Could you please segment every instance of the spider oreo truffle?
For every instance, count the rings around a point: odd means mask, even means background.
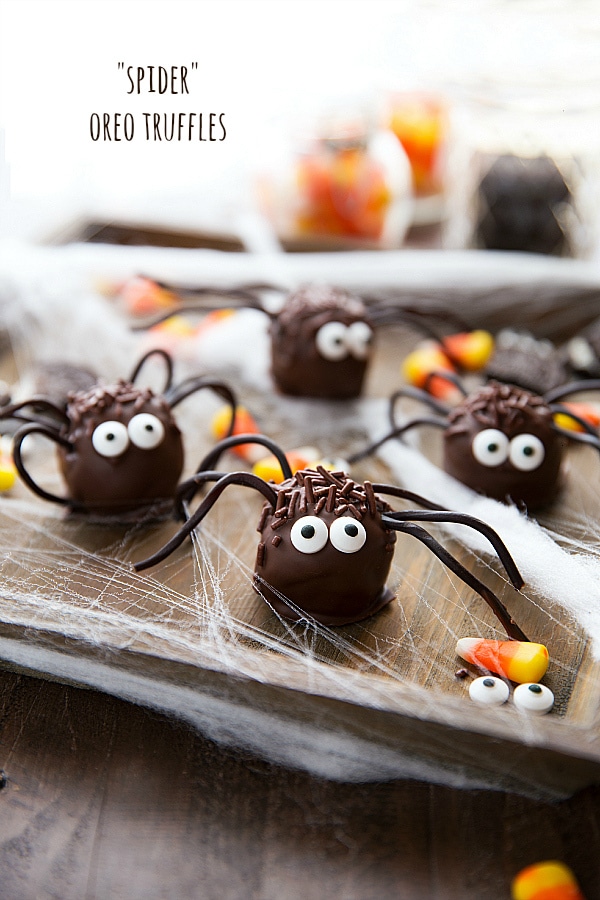
[[[360,394],[370,357],[373,332],[365,306],[361,300],[341,290],[328,287],[310,286],[298,290],[289,297],[280,313],[271,322],[271,372],[276,385],[283,393],[295,396],[336,399],[347,399],[356,397]]]
[[[110,385],[97,384],[90,389],[69,394],[65,406],[39,397],[4,408],[1,417],[27,423],[16,433],[13,446],[14,463],[23,481],[32,491],[45,500],[63,505],[74,511],[107,516],[172,506],[184,462],[182,435],[172,413],[175,406],[190,395],[207,388],[226,400],[231,411],[229,433],[234,429],[237,400],[226,383],[203,376],[191,377],[176,385],[172,385],[172,360],[164,351],[152,350],[143,356],[129,379]],[[58,464],[67,488],[67,496],[58,496],[41,487],[27,470],[22,455],[22,442],[31,434],[39,434],[56,444]],[[162,395],[134,384],[145,362],[152,356],[159,356],[166,367],[166,383]]]
[[[491,544],[515,588],[523,587],[523,579],[497,532],[473,516],[442,509],[425,498],[394,485],[355,482],[343,471],[329,472],[321,465],[293,473],[282,450],[265,435],[236,435],[217,444],[204,459],[195,475],[179,487],[175,507],[186,520],[177,533],[155,555],[134,564],[137,572],[163,561],[196,529],[228,486],[241,485],[261,493],[265,500],[257,529],[260,534],[252,585],[277,613],[292,620],[306,619],[328,625],[342,625],[366,619],[394,598],[386,584],[398,532],[417,539],[489,605],[512,639],[528,640],[498,597],[417,523],[422,521],[459,523],[479,531]],[[223,451],[249,441],[268,446],[279,461],[284,479],[280,484],[268,482],[251,472],[221,473],[215,468]],[[395,511],[379,496],[383,494],[418,503],[423,509]],[[186,509],[199,489],[212,481],[214,485],[190,516]]]
[[[538,508],[551,500],[558,491],[565,438],[554,429],[553,410],[544,398],[511,385],[492,382],[467,398],[450,412],[444,436],[444,467],[447,472],[480,493],[498,500],[510,498],[525,505],[531,509]]]
[[[332,473],[320,469],[300,471],[279,485],[275,507],[265,502],[258,528],[261,538],[257,553],[254,581],[255,588],[279,614],[292,619],[299,619],[308,615],[323,624],[338,625],[357,621],[375,613],[395,596],[385,585],[392,562],[396,533],[382,522],[382,513],[391,511],[391,507],[374,494],[371,484],[359,485],[342,472]]]
[[[184,453],[181,433],[164,398],[156,396],[148,389],[141,390],[128,383],[123,382],[110,387],[97,387],[88,392],[72,395],[67,408],[70,425],[67,445],[58,445],[59,464],[73,501],[91,511],[126,511],[173,497],[183,467]]]

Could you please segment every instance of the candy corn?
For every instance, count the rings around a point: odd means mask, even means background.
[[[450,381],[444,378],[429,377],[432,372],[447,372],[454,376],[455,369],[440,345],[434,341],[425,341],[418,345],[416,349],[405,357],[401,369],[402,375],[408,383],[420,388],[425,389],[435,397],[452,402],[458,401],[462,395],[456,386]]]
[[[185,316],[175,314],[151,327],[148,331],[152,346],[159,346],[169,351],[174,352],[180,350],[182,344],[204,336],[209,330],[233,314],[235,310],[225,309],[209,312],[198,324],[194,324]]]
[[[583,895],[571,870],[561,862],[555,861],[545,861],[531,865],[524,869],[514,878],[511,888],[511,894],[512,900],[585,900]]]
[[[246,434],[259,434],[260,430],[255,420],[246,408],[238,406],[236,410],[233,435]],[[214,438],[221,441],[226,435],[229,427],[231,414],[230,407],[222,407],[213,417],[211,424],[211,430]],[[232,448],[231,452],[251,463],[257,461],[264,449],[260,446],[249,444],[242,444],[237,447]]]
[[[340,460],[330,460],[321,458],[318,449],[308,446],[287,451],[285,455],[293,473],[299,470],[308,468],[313,469],[319,466],[331,471],[347,468],[347,464]],[[253,472],[264,480],[280,483],[284,480],[279,463],[275,456],[270,455],[257,461],[253,466]]]
[[[466,661],[518,683],[538,682],[546,673],[549,662],[548,649],[542,644],[518,641],[501,641],[476,638],[462,638],[457,642],[456,653]]]
[[[565,408],[569,410],[588,423],[592,427],[597,429],[600,425],[600,410],[595,406],[589,404],[577,402],[563,403]],[[584,432],[582,425],[565,413],[555,413],[553,417],[555,424],[561,428],[578,432]]]
[[[319,451],[313,447],[304,447],[285,452],[285,455],[293,472],[310,467],[314,467],[314,461],[319,457]],[[264,480],[279,483],[283,480],[280,464],[274,455],[269,455],[256,462],[253,467],[253,472]]]
[[[136,276],[125,282],[121,287],[119,293],[119,299],[129,314],[141,316],[148,315],[166,310],[180,302],[176,294],[162,287],[154,281],[146,277]]]
[[[486,365],[494,349],[494,339],[489,332],[482,330],[475,330],[470,332],[458,333],[445,337],[442,342],[442,347],[454,363],[459,365],[461,369],[469,371],[478,371]]]

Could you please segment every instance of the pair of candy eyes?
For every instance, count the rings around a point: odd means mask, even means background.
[[[158,446],[164,438],[164,427],[161,421],[154,415],[147,413],[140,413],[132,418],[127,425],[118,421],[105,421],[97,426],[92,435],[92,444],[97,453],[105,457],[116,457],[122,455],[127,449],[130,443],[141,449],[149,450]]]
[[[537,436],[529,434],[519,434],[509,440],[506,434],[496,429],[485,429],[475,436],[472,443],[472,452],[475,459],[481,464],[488,467],[497,467],[509,460],[515,468],[521,471],[533,471],[541,465],[545,456],[544,444]]]
[[[349,516],[343,516],[333,521],[329,528],[323,520],[316,516],[309,515],[298,519],[294,524],[290,533],[290,538],[293,546],[300,552],[304,554],[313,554],[324,548],[329,539],[336,550],[344,553],[354,553],[361,549],[365,543],[367,538],[366,530],[361,522]]]
[[[554,703],[554,696],[551,690],[544,685],[533,683],[527,683],[516,686],[514,693],[514,703],[517,708],[524,711],[541,714],[549,712]],[[473,681],[469,688],[469,694],[472,700],[480,705],[495,706],[501,706],[508,700],[510,692],[508,684],[504,681],[493,676],[481,676]]]
[[[360,360],[366,359],[369,354],[373,336],[372,329],[364,322],[358,321],[348,326],[340,322],[334,321],[327,323],[320,327],[316,334],[315,340],[317,349],[322,357],[331,361],[339,361],[351,355]]]

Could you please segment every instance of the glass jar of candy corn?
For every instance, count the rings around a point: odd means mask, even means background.
[[[312,123],[291,140],[284,160],[259,177],[259,197],[261,206],[271,222],[279,238],[292,249],[333,249],[342,247],[391,248],[401,245],[412,218],[412,183],[409,163],[405,152],[390,130],[373,126],[365,115],[326,115]]]
[[[469,97],[461,112],[460,137],[450,164],[449,216],[445,234],[445,246],[531,253],[565,257],[589,257],[595,253],[599,241],[600,163],[600,107],[597,93],[592,94],[585,88],[554,89],[523,84],[516,86],[504,85],[493,93]]]

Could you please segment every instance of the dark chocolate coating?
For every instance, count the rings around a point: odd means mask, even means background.
[[[288,395],[329,399],[351,399],[360,395],[371,352],[362,360],[349,351],[339,360],[330,360],[323,357],[316,344],[316,335],[320,328],[328,322],[338,322],[345,326],[358,322],[369,323],[366,309],[362,301],[343,291],[328,287],[310,286],[297,291],[288,298],[284,307],[271,324],[271,371],[275,384],[281,392]]]
[[[172,502],[183,467],[184,455],[181,433],[172,416],[168,403],[148,389],[141,390],[128,383],[121,382],[111,387],[97,387],[88,392],[71,395],[66,410],[71,425],[62,434],[72,445],[70,449],[58,446],[59,463],[67,486],[70,499],[84,506],[87,511],[103,514],[129,511],[156,505],[166,501]],[[101,456],[92,445],[92,433],[101,422],[118,421],[126,426],[134,416],[141,413],[148,413],[158,418],[164,427],[164,437],[159,445],[150,449],[143,449],[131,442],[121,455],[112,457]]]
[[[368,487],[355,484],[342,472],[327,477],[319,471],[300,472],[277,487],[283,514],[266,503],[259,529],[261,536],[254,577],[254,587],[281,616],[294,620],[309,617],[325,625],[341,625],[361,620],[373,614],[393,599],[394,594],[385,586],[393,556],[396,533],[386,528],[381,521],[381,513],[390,510],[389,505],[371,493],[371,502],[365,492]],[[367,534],[366,543],[354,553],[340,552],[329,540],[321,550],[312,554],[303,553],[293,546],[290,535],[294,523],[302,517],[317,515],[328,527],[341,516],[351,516],[350,507],[354,509],[353,521],[360,520]],[[347,499],[339,493],[349,481],[355,494],[354,499]],[[324,506],[319,501],[329,493],[329,502]],[[306,481],[310,483],[307,497]],[[333,490],[334,478],[338,483]]]
[[[565,439],[553,429],[553,413],[543,398],[514,386],[492,382],[470,396],[450,413],[448,426],[444,435],[444,468],[451,475],[479,493],[504,502],[511,500],[532,510],[539,508],[552,501],[560,486],[560,478]],[[477,461],[473,454],[472,446],[474,437],[485,429],[497,429],[511,439],[520,434],[534,435],[544,444],[545,456],[539,467],[531,471],[521,471],[508,460],[496,466],[486,466]]]

